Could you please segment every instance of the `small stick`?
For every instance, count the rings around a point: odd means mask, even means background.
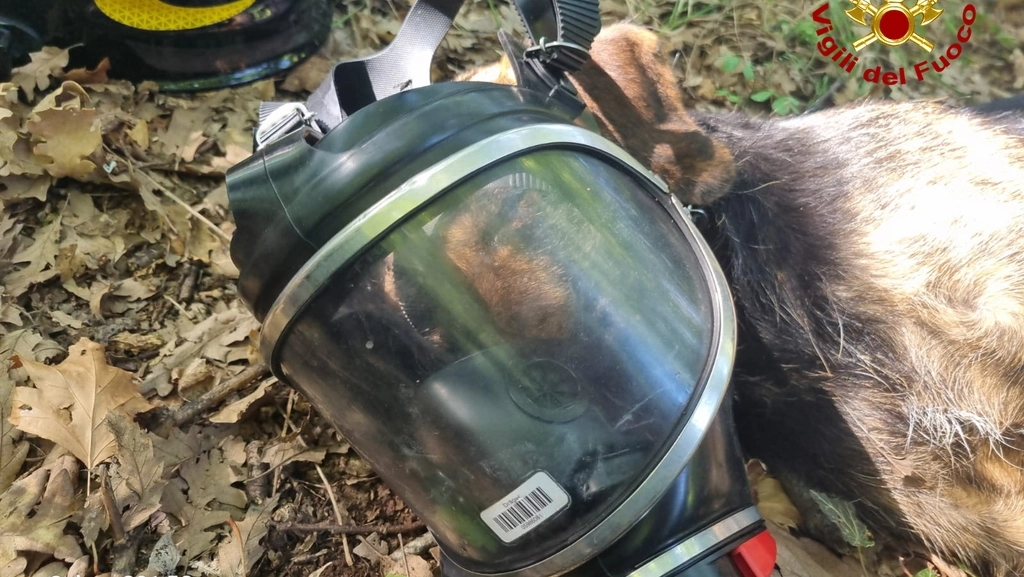
[[[400,525],[347,525],[326,523],[304,524],[286,524],[271,522],[271,526],[277,529],[297,533],[317,532],[323,531],[335,534],[350,535],[368,535],[374,533],[378,533],[386,535],[394,535],[422,530],[426,527],[422,521],[417,521]]]
[[[269,371],[269,366],[265,363],[261,362],[250,366],[234,377],[218,385],[206,393],[195,399],[184,404],[160,422],[156,423],[152,430],[163,437],[167,435],[171,427],[179,427],[192,421],[212,407],[218,404],[234,393],[266,375]]]
[[[399,533],[398,537],[402,559],[403,560],[406,572],[406,577],[412,577],[408,562],[408,557],[405,551],[405,548],[401,533]]]
[[[333,490],[321,466],[317,463],[315,467],[323,483],[329,497],[336,520],[340,526],[344,519],[344,517]],[[352,557],[350,547],[346,536],[343,533],[343,548],[347,565],[354,566],[354,561]],[[301,443],[305,446],[305,442]]]
[[[171,191],[166,187],[161,184],[152,176],[140,168],[138,174],[145,176],[160,192],[184,208],[192,216],[207,226],[217,236],[225,243],[230,243],[231,237],[222,230],[216,225]]]

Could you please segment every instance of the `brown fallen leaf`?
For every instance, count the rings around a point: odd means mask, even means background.
[[[206,506],[213,497],[208,498],[205,502],[190,498],[175,484],[169,484],[166,488],[161,502],[163,511],[173,515],[182,526],[174,532],[174,542],[181,555],[181,563],[188,563],[193,558],[213,548],[216,533],[209,530],[224,524],[230,516],[227,511],[206,509]]]
[[[289,462],[300,461],[319,463],[324,459],[327,451],[325,447],[309,447],[299,442],[297,435],[291,435],[287,437],[271,440],[264,449],[262,461],[268,464],[269,468],[273,469]]]
[[[3,278],[3,284],[6,294],[12,297],[20,296],[33,284],[43,282],[57,275],[56,258],[60,250],[59,245],[61,226],[61,216],[59,213],[53,220],[37,229],[34,234],[31,241],[19,248],[12,259],[13,264],[29,263],[21,269],[8,272]]]
[[[389,557],[383,558],[382,563],[381,572],[386,575],[393,575],[407,577],[431,577],[433,574],[430,563],[425,559],[417,555],[406,555],[400,560],[395,560]]]
[[[0,495],[6,491],[17,477],[28,453],[29,443],[21,439],[21,432],[13,427],[6,419],[0,419]],[[9,362],[0,362],[0,415],[8,415],[11,409],[14,383],[9,374]]]
[[[28,199],[35,199],[41,201],[45,201],[53,179],[48,176],[12,176],[3,177],[0,181],[0,202],[5,205]]]
[[[225,406],[209,418],[209,421],[213,423],[234,423],[238,422],[246,411],[256,402],[265,396],[273,383],[270,379],[261,383],[258,388],[248,395]]]
[[[103,424],[107,415],[115,410],[130,417],[141,411],[149,410],[151,406],[139,393],[128,372],[107,364],[102,345],[84,338],[70,347],[68,358],[55,367],[23,360],[24,367],[36,388],[16,387],[10,421],[21,430],[52,441],[68,450],[91,469],[112,456],[116,450],[114,434]]]
[[[163,478],[163,463],[155,457],[152,440],[139,426],[121,413],[112,412],[107,416],[106,423],[115,437],[117,448],[116,461],[118,465],[110,470],[116,500],[120,508],[129,507],[122,513],[122,523],[125,530],[129,531],[139,526],[160,508],[160,502],[166,482]]]
[[[755,503],[762,516],[787,529],[797,529],[801,523],[802,519],[799,511],[789,498],[778,480],[768,475],[763,463],[754,459],[747,463],[748,479],[755,496]]]
[[[63,352],[62,348],[55,342],[40,336],[32,328],[13,331],[0,338],[0,362],[8,360],[15,356],[19,357],[19,362],[32,361],[45,361]]]
[[[34,100],[34,91],[46,89],[49,85],[53,77],[57,76],[69,62],[69,50],[46,46],[41,51],[30,54],[31,61],[26,65],[16,68],[12,72],[12,82],[20,87],[25,93],[29,101]]]
[[[201,455],[196,459],[183,463],[180,468],[180,474],[189,486],[188,497],[193,504],[207,504],[215,500],[221,503],[241,509],[246,508],[247,498],[243,490],[233,487],[233,483],[244,480],[243,476],[237,472],[229,463],[225,461],[220,450],[215,449]]]
[[[103,84],[109,81],[107,74],[111,66],[109,59],[105,57],[92,71],[85,68],[78,68],[67,71],[62,78],[84,85],[89,84]]]
[[[32,150],[37,155],[49,158],[50,162],[41,164],[48,174],[58,178],[65,177],[86,180],[97,170],[97,166],[90,158],[103,144],[95,109],[84,107],[88,100],[88,94],[76,83],[66,80],[57,90],[47,95],[33,110],[24,127],[31,135],[34,144]]]
[[[220,543],[217,550],[217,567],[219,575],[249,575],[252,569],[262,556],[265,551],[260,542],[270,529],[268,524],[280,498],[280,492],[261,504],[249,506],[244,519],[236,524],[228,534],[228,538]]]
[[[150,374],[142,384],[141,389],[144,394],[154,390],[161,396],[166,396],[174,389],[171,380],[172,371],[177,368],[184,368],[197,356],[211,357],[210,353],[216,353],[216,357],[224,360],[231,356],[231,345],[246,337],[255,320],[248,311],[238,305],[228,310],[212,315],[191,329],[181,334],[182,342],[175,347],[165,347],[165,356],[155,363]]]
[[[174,110],[169,124],[166,130],[158,136],[162,152],[187,162],[194,160],[195,152],[204,140],[203,131],[204,127],[208,125],[213,112],[208,106],[202,105],[196,108],[178,108]]]
[[[76,469],[61,462],[52,467],[42,467],[14,483],[0,498],[0,510],[5,513],[0,519],[0,568],[14,561],[24,552],[31,552],[55,555],[60,549],[68,549],[64,533],[65,526],[78,507],[75,503],[76,492],[75,487]],[[76,551],[75,558],[82,554]]]

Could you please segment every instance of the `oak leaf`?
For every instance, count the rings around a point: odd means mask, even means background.
[[[117,466],[112,468],[111,474],[115,498],[120,508],[128,507],[122,515],[122,524],[125,530],[129,531],[139,526],[148,519],[150,515],[160,508],[160,502],[166,482],[163,478],[163,463],[155,457],[152,440],[139,426],[121,413],[113,412],[107,416],[106,424],[114,434],[118,450],[116,456]]]
[[[30,443],[21,439],[21,433],[5,420],[0,419],[0,494],[4,493],[10,486],[19,473],[27,455]],[[14,386],[14,382],[9,376],[9,367],[4,366],[8,363],[0,363],[0,415],[8,414],[10,410]]]
[[[253,505],[249,507],[244,520],[233,524],[232,531],[228,534],[228,538],[220,543],[217,550],[217,561],[218,573],[223,576],[248,575],[265,551],[260,544],[261,539],[266,536],[269,530],[268,524],[280,498],[280,494],[276,494],[271,498],[258,505]]]
[[[16,68],[12,72],[12,81],[20,87],[26,94],[29,101],[33,100],[35,90],[42,90],[48,87],[53,77],[59,74],[68,63],[69,59],[69,50],[52,47],[48,46],[30,55],[31,61],[26,65]]]
[[[0,568],[18,559],[20,552],[33,552],[55,555],[62,549],[67,549],[64,531],[65,526],[77,508],[75,501],[76,492],[72,475],[74,467],[63,466],[59,463],[52,467],[42,467],[14,483],[0,498],[0,509],[4,514],[0,519]]]
[[[182,561],[186,562],[212,548],[216,534],[208,530],[216,527],[226,522],[230,516],[227,511],[210,510],[205,508],[207,502],[197,502],[194,498],[190,500],[176,484],[169,484],[166,488],[162,501],[163,510],[178,519],[183,527],[175,530],[174,541],[182,556]]]
[[[12,259],[13,264],[29,263],[19,270],[8,272],[3,278],[3,285],[7,294],[12,297],[20,296],[33,284],[45,281],[57,275],[56,258],[60,250],[59,245],[61,226],[61,216],[59,215],[49,223],[42,226],[36,230],[31,242],[19,248]]]
[[[106,364],[103,346],[84,338],[69,348],[69,357],[56,367],[23,360],[24,367],[36,388],[16,387],[10,421],[21,430],[52,441],[70,451],[90,469],[113,455],[116,447],[114,435],[104,423],[108,414],[115,410],[129,416],[150,409],[151,405],[140,395],[128,372]]]
[[[55,91],[48,95],[33,110],[25,126],[34,141],[33,152],[37,155],[50,158],[51,162],[42,166],[53,177],[69,177],[81,180],[89,178],[98,167],[89,158],[103,143],[95,109],[83,107],[89,98],[84,90],[74,82],[66,81]]]

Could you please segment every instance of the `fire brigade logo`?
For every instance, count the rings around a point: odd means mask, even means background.
[[[917,16],[922,15],[921,26],[927,26],[942,14],[944,10],[934,7],[938,0],[919,0],[912,8],[907,8],[901,0],[889,0],[880,8],[873,5],[870,0],[850,0],[855,6],[845,12],[850,19],[862,26],[869,26],[866,17],[871,16],[871,32],[853,43],[852,48],[858,52],[870,44],[876,41],[887,46],[899,46],[909,41],[930,53],[935,45],[917,33],[915,29]]]
[[[817,48],[821,55],[834,61],[846,73],[853,74],[860,58],[854,55],[875,42],[890,47],[900,46],[908,42],[916,45],[928,53],[924,60],[914,63],[910,71],[901,66],[895,70],[883,70],[881,65],[863,70],[861,75],[866,82],[891,86],[906,84],[908,76],[922,82],[929,73],[940,74],[950,66],[963,52],[972,35],[971,27],[977,17],[977,7],[969,3],[964,6],[961,16],[962,25],[956,30],[956,39],[945,48],[933,55],[934,44],[917,31],[917,27],[923,27],[935,21],[945,11],[935,5],[941,0],[919,0],[911,7],[907,7],[902,0],[887,0],[880,6],[873,5],[871,0],[849,0],[853,7],[844,11],[846,16],[861,26],[869,27],[871,32],[853,42],[849,49],[830,35],[835,30],[827,14],[830,4],[825,3],[814,11],[812,16],[815,24],[819,25],[815,33],[819,38]]]

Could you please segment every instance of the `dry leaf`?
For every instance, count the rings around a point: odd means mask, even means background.
[[[236,307],[211,316],[190,330],[181,335],[183,342],[156,363],[149,376],[143,383],[141,388],[144,394],[155,390],[160,396],[166,396],[173,388],[170,379],[172,369],[185,367],[197,356],[201,354],[208,357],[207,351],[211,350],[222,354],[227,348],[221,339],[227,335],[232,339],[236,338],[239,330],[244,330],[246,335],[253,324],[258,324],[249,312],[239,307]]]
[[[314,92],[334,66],[335,62],[320,55],[314,55],[295,68],[286,77],[280,88],[290,92]]]
[[[22,363],[26,361],[45,361],[63,352],[62,348],[52,340],[46,339],[37,334],[33,329],[21,329],[9,333],[0,338],[0,362],[7,360],[17,355]]]
[[[98,63],[95,69],[89,70],[82,68],[73,69],[68,71],[64,74],[64,79],[81,84],[101,84],[109,82],[107,74],[111,65],[109,59],[105,57],[102,61]]]
[[[250,506],[243,521],[237,522],[226,539],[218,545],[217,558],[217,565],[219,574],[225,576],[248,575],[265,551],[259,543],[269,530],[268,524],[280,497],[279,493],[261,504]]]
[[[0,182],[0,203],[6,205],[28,199],[35,199],[41,201],[45,201],[52,182],[51,176],[15,176],[11,175],[3,178]]]
[[[297,435],[291,435],[287,437],[275,439],[269,442],[263,452],[262,461],[272,469],[292,461],[304,461],[321,463],[326,454],[326,448],[320,447],[307,447],[298,442]]]
[[[12,71],[12,82],[18,85],[26,94],[29,101],[34,100],[34,90],[42,90],[48,87],[53,77],[58,75],[68,63],[69,57],[69,50],[52,47],[45,47],[39,52],[30,54],[31,62]]]
[[[14,383],[10,377],[8,363],[0,363],[0,494],[6,491],[17,477],[26,458],[29,448],[29,442],[21,440],[21,433],[10,424],[5,417],[11,412]]]
[[[802,522],[799,511],[789,498],[778,480],[768,475],[763,463],[755,459],[747,463],[748,480],[755,495],[755,503],[762,516],[787,529],[797,529]]]
[[[430,563],[425,559],[416,555],[407,555],[398,561],[387,557],[382,565],[381,572],[386,575],[394,575],[408,577],[432,577],[433,573]]]
[[[75,82],[65,81],[58,90],[48,95],[34,108],[26,124],[26,130],[31,134],[34,145],[32,150],[35,154],[51,159],[50,163],[42,165],[46,172],[55,177],[68,177],[83,180],[91,176],[97,167],[89,158],[103,144],[95,109],[82,107],[89,99],[84,90]]]
[[[195,151],[204,140],[203,131],[212,116],[212,110],[205,105],[198,108],[178,108],[174,110],[167,130],[159,136],[163,153],[174,156],[189,163],[194,159]]]
[[[130,417],[141,411],[149,410],[151,406],[139,393],[128,372],[108,365],[101,345],[84,338],[69,348],[69,357],[57,366],[49,366],[24,360],[24,366],[36,388],[16,387],[14,395],[15,408],[10,417],[12,423],[21,430],[50,440],[67,449],[90,468],[109,458],[115,451],[114,435],[103,423],[109,412],[118,411]]]
[[[66,548],[64,528],[74,511],[78,508],[75,504],[75,479],[67,467],[42,467],[13,484],[0,498],[0,511],[5,512],[0,518],[0,568],[18,558],[20,552],[33,552],[54,555],[62,548]]]
[[[187,433],[176,428],[172,429],[168,439],[154,436],[152,439],[154,444],[154,453],[165,465],[165,470],[173,470],[186,461],[197,459],[199,455],[212,449],[221,443],[230,432],[230,427],[212,426],[203,428],[192,426]]]
[[[265,396],[273,383],[270,379],[261,383],[257,389],[248,395],[227,405],[209,418],[209,421],[213,423],[234,423],[238,422],[246,411],[257,401]]]
[[[83,321],[75,318],[70,315],[59,310],[53,310],[49,312],[50,318],[62,326],[74,329],[81,329],[84,325]]]
[[[111,474],[115,498],[120,508],[129,507],[122,515],[122,522],[125,530],[129,531],[139,526],[160,508],[160,502],[166,482],[162,479],[163,473],[163,463],[154,456],[153,444],[149,436],[135,423],[120,413],[112,412],[107,416],[106,423],[114,435],[117,446],[117,453],[115,457],[118,467],[112,467]]]
[[[187,498],[180,488],[173,483],[166,487],[162,501],[163,510],[178,519],[182,527],[176,530],[174,537],[175,544],[182,556],[182,562],[187,563],[193,558],[207,551],[212,548],[216,534],[207,530],[224,524],[230,516],[226,511],[212,511],[205,508],[212,498],[208,498],[205,502]]]
[[[33,284],[45,281],[57,275],[56,258],[60,250],[59,245],[61,226],[61,216],[57,215],[52,221],[36,230],[31,242],[17,251],[12,259],[12,263],[29,263],[21,269],[6,274],[3,278],[3,285],[7,294],[12,297],[20,296]]]
[[[183,463],[180,468],[180,474],[189,486],[188,497],[193,504],[206,504],[214,500],[241,509],[245,508],[247,501],[245,492],[232,486],[233,483],[244,480],[243,476],[236,472],[224,459],[220,450],[215,449],[201,455],[196,459]]]

